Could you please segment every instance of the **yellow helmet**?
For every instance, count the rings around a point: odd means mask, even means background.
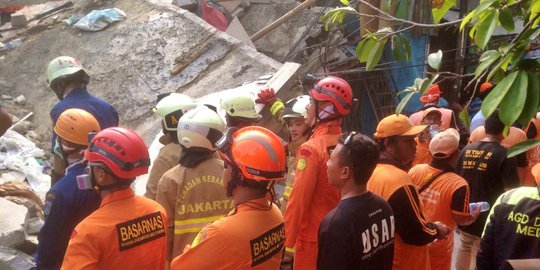
[[[97,132],[101,130],[98,122],[94,116],[85,110],[73,108],[65,111],[60,115],[55,126],[54,127],[54,131],[58,136],[67,141],[81,145],[89,145],[88,136],[89,132]]]

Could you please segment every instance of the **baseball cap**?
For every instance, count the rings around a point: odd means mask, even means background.
[[[424,103],[428,103],[436,101],[438,99],[439,99],[441,93],[440,88],[438,85],[439,84],[433,84],[433,85],[429,87],[425,94],[420,97],[420,101],[421,101]]]
[[[436,108],[435,107],[431,107],[425,110],[424,111],[423,118],[424,118],[430,114],[431,113],[435,113],[439,115],[439,117],[442,117],[442,112]]]
[[[387,138],[393,136],[414,136],[418,134],[427,128],[427,125],[421,125],[415,126],[411,120],[406,116],[402,114],[393,114],[388,116],[381,120],[377,126],[376,131],[374,134],[375,139],[380,139]]]
[[[450,128],[439,133],[433,137],[429,145],[429,150],[433,158],[438,159],[442,159],[450,157],[457,150],[459,146],[460,134],[456,129]]]
[[[534,178],[537,185],[540,185],[540,163],[538,163],[532,167],[531,172]]]

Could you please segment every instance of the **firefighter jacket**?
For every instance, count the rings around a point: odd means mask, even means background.
[[[437,108],[441,113],[442,114],[441,119],[441,126],[440,126],[442,130],[445,130],[449,128],[455,128],[453,129],[459,130],[454,112],[450,109],[441,107],[437,107]],[[424,107],[419,111],[415,113],[413,113],[410,117],[411,121],[416,125],[420,125],[424,117],[424,110],[428,108]]]
[[[326,171],[327,170],[326,163],[329,158],[331,152],[337,144],[341,132],[340,121],[335,119],[334,121],[318,124],[314,129],[312,135],[308,141],[302,145],[298,151],[296,163],[296,175],[294,185],[289,200],[285,214],[285,220],[287,237],[285,246],[288,252],[293,252],[297,241],[301,241],[317,243],[318,239],[318,232],[319,224],[326,214],[336,206],[340,199],[340,195],[338,190],[329,184]],[[297,263],[316,267],[316,260],[312,262],[299,262]]]
[[[233,201],[227,198],[222,179],[223,167],[223,161],[213,155],[212,157],[202,162],[193,168],[186,168],[179,164],[174,167],[165,173],[159,183],[156,201],[160,203],[165,209],[167,214],[170,218],[167,225],[168,231],[168,257],[169,261],[182,253],[185,246],[191,244],[197,233],[203,229],[205,225],[221,218],[227,214],[234,206]]]
[[[152,167],[148,177],[148,181],[147,181],[145,197],[156,200],[156,196],[158,184],[160,180],[164,173],[178,164],[179,159],[182,149],[180,144],[168,141],[165,141],[167,136],[163,136],[160,138],[160,142],[164,141],[164,146],[160,150],[156,158],[152,163]]]
[[[69,240],[73,230],[77,224],[99,207],[101,200],[99,194],[91,190],[80,190],[77,185],[76,176],[83,174],[87,163],[84,160],[70,165],[66,170],[65,176],[58,181],[47,193],[44,210],[45,218],[45,222],[38,236],[39,243],[37,248],[36,263],[39,269],[60,269]]]
[[[296,163],[296,155],[301,145],[307,141],[308,139],[307,135],[300,138],[293,142],[290,142],[288,146],[287,165],[287,169],[288,169],[285,188],[283,195],[284,199],[282,206],[282,212],[285,212],[286,206],[292,190],[294,182],[295,177]]]
[[[485,226],[477,258],[477,269],[481,270],[488,269],[506,269],[505,265],[507,260],[514,259],[529,259],[538,258],[540,253],[540,189],[536,187],[521,187],[503,193],[496,201],[491,210]]]
[[[266,198],[259,198],[239,204],[231,214],[206,226],[197,236],[192,246],[187,248],[181,256],[175,258],[171,265],[171,270],[191,269],[189,270],[224,269],[238,270],[247,269],[274,270],[279,269],[282,255],[285,237],[285,230],[283,222],[283,217],[277,206],[272,204],[270,208],[266,207],[269,203]]]
[[[136,196],[130,188],[115,191],[103,197],[100,208],[87,217],[77,225],[72,234],[61,269],[65,270],[84,269],[98,269],[103,270],[130,269],[163,270],[165,266],[166,256],[166,231],[167,217],[163,208],[156,202],[147,198]]]

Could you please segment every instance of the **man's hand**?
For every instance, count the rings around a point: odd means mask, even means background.
[[[439,239],[446,239],[451,231],[445,224],[439,221],[436,221],[432,223],[436,226],[437,234],[436,238]]]
[[[268,88],[266,89],[260,90],[258,94],[258,98],[255,101],[256,103],[261,104],[270,104],[270,105],[274,102],[276,98],[274,89],[270,88]]]

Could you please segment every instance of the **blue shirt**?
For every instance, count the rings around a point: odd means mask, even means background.
[[[471,135],[473,131],[477,128],[481,126],[484,126],[485,122],[485,119],[482,113],[482,111],[478,111],[474,116],[471,121],[470,130]]]
[[[97,119],[101,129],[118,126],[119,120],[118,112],[114,108],[113,106],[106,101],[89,93],[86,88],[73,89],[67,96],[53,107],[50,113],[51,118],[53,122],[53,128],[56,123],[61,113],[68,109],[73,108],[82,109],[92,114]],[[53,151],[55,144],[56,134],[53,133],[51,146]]]
[[[101,198],[99,194],[91,190],[80,190],[77,185],[76,176],[83,174],[87,163],[85,162],[80,162],[71,165],[67,169],[66,175],[57,182],[47,193],[44,207],[45,217],[45,222],[39,234],[38,238],[39,242],[37,250],[36,261],[38,269],[60,269],[71,234],[76,225],[100,206]]]

